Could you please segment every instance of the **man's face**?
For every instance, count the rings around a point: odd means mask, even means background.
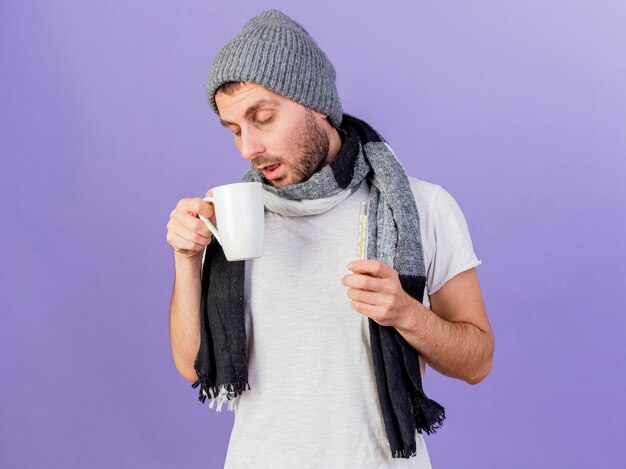
[[[252,167],[262,174],[266,182],[277,187],[282,187],[307,180],[325,165],[329,151],[329,138],[323,126],[323,115],[255,83],[247,83],[230,95],[220,92],[214,96],[219,112],[222,125],[233,131],[235,143],[243,158],[251,162]]]

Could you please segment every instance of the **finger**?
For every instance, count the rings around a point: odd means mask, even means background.
[[[380,292],[385,292],[388,290],[383,279],[373,277],[369,275],[359,274],[347,274],[342,279],[342,284],[346,286],[360,289],[364,290]]]
[[[351,301],[351,305],[354,310],[365,315],[369,317],[376,317],[379,313],[379,307],[365,303],[360,302],[356,301]]]
[[[394,271],[392,268],[380,261],[375,259],[360,259],[352,261],[348,265],[348,269],[355,273],[368,274],[380,278],[390,277]]]
[[[197,233],[202,236],[206,238],[211,238],[212,234],[209,229],[203,221],[185,211],[174,211],[171,216],[174,221],[180,225],[181,225],[188,230]],[[212,219],[209,220],[213,221]]]
[[[382,299],[380,294],[376,292],[369,291],[355,288],[350,288],[347,293],[349,298],[355,302],[368,304],[374,306],[380,306],[381,300]]]
[[[183,237],[178,233],[174,231],[170,231],[167,236],[168,242],[177,249],[181,249],[195,251],[199,252],[204,249],[204,245],[199,244],[189,240]]]
[[[189,213],[194,216],[201,214],[208,218],[212,217],[214,213],[214,209],[212,204],[198,197],[194,198],[181,199],[178,204],[177,207]]]
[[[172,233],[185,240],[199,247],[203,247],[209,244],[210,240],[210,237],[206,237],[198,234],[198,233],[191,231],[180,225],[172,225],[169,229]]]
[[[205,197],[211,197],[213,194],[213,189],[210,189],[206,192]]]

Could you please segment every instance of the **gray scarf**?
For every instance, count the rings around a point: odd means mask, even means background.
[[[381,135],[365,122],[345,113],[340,130],[345,137],[337,157],[328,165],[304,182],[279,188],[266,184],[261,174],[251,168],[241,180],[263,182],[265,206],[275,211],[289,215],[320,213],[334,206],[358,189],[366,179],[371,185],[369,200],[367,258],[379,260],[397,270],[403,290],[422,303],[426,280],[426,273],[420,235],[420,220],[408,179],[394,152]],[[228,262],[218,242],[211,242],[207,248],[202,273],[201,318],[201,344],[194,365],[198,380],[191,387],[200,385],[199,400],[211,399],[210,408],[216,400],[219,410],[225,401],[232,411],[234,401],[249,385],[247,381],[247,348],[243,299],[244,261]],[[416,455],[415,431],[431,434],[441,427],[445,416],[444,408],[423,393],[418,353],[394,327],[381,326],[369,317],[370,341],[378,394],[389,444],[394,458],[407,458]],[[299,210],[297,201],[306,201]],[[290,210],[300,213],[285,213]]]

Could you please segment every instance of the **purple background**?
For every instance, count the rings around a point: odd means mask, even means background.
[[[398,6],[391,2],[240,2],[70,1],[58,2],[3,2],[0,8],[0,164],[2,205],[0,367],[0,467],[60,467],[123,468],[222,467],[233,416],[198,403],[197,392],[175,371],[169,343],[168,311],[173,279],[173,252],[165,240],[168,215],[180,198],[202,196],[210,186],[236,181],[247,166],[206,102],[203,82],[214,54],[249,18],[268,7],[278,7],[304,25],[335,64],[344,110],[369,121],[392,145],[410,175],[443,185],[456,199],[467,217],[476,253],[483,262],[478,271],[496,341],[494,369],[477,387],[427,369],[426,392],[446,407],[448,417],[442,430],[426,439],[434,468],[622,467],[626,385],[623,345],[626,328],[625,206],[626,188],[626,5],[619,1],[411,2]]]

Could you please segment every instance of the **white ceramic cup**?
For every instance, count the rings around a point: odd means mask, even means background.
[[[262,184],[258,182],[243,182],[224,185],[213,188],[212,197],[206,197],[202,200],[212,203],[215,209],[216,227],[204,216],[199,214],[200,219],[205,223],[213,235],[223,248],[225,256],[228,261],[236,261],[261,257],[264,240],[264,208],[262,190]]]

